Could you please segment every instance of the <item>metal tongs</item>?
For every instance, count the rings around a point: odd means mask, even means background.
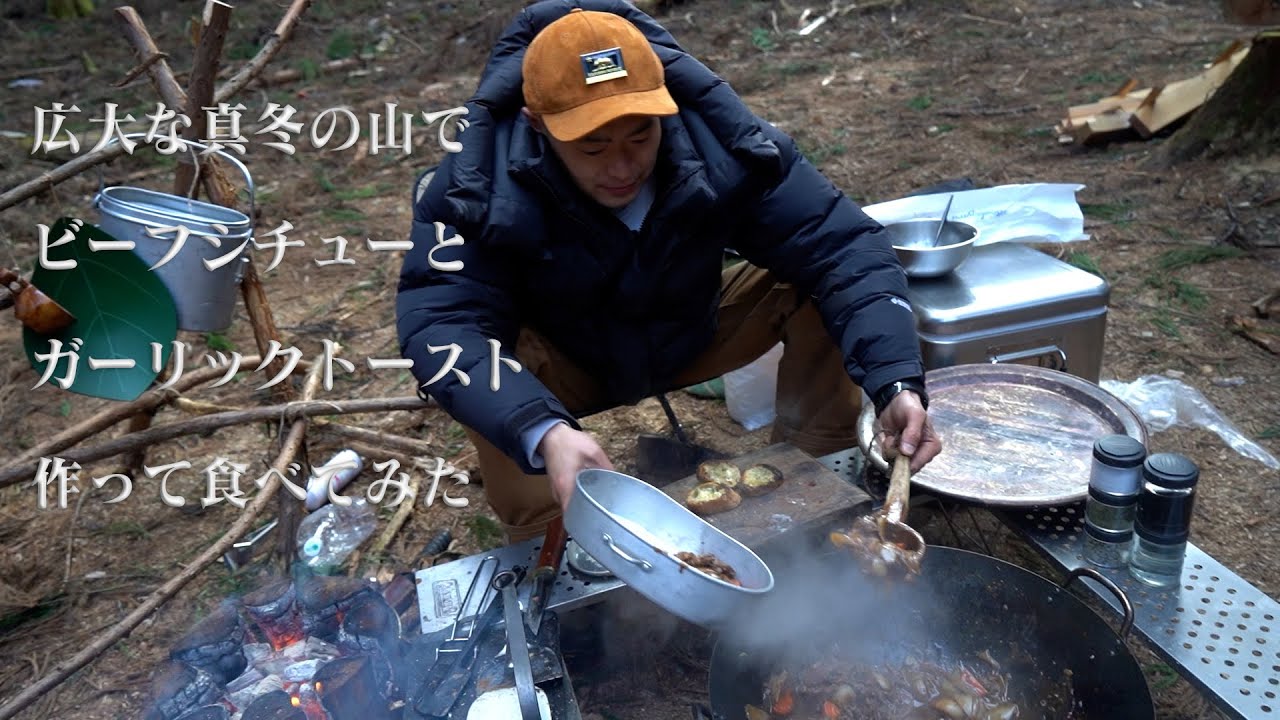
[[[462,651],[476,633],[482,629],[479,625],[483,611],[490,599],[490,591],[498,569],[499,561],[496,556],[488,555],[481,561],[476,570],[455,616],[450,635],[436,650],[437,662],[442,653],[452,653]],[[483,588],[481,595],[472,612],[468,615],[468,609],[472,607],[472,598],[477,587]],[[460,627],[467,627],[465,635],[460,634]]]
[[[419,713],[432,717],[443,717],[447,715],[472,677],[472,669],[479,653],[479,644],[486,630],[496,619],[501,609],[496,601],[485,603],[490,597],[490,590],[496,591],[498,560],[497,556],[487,556],[480,563],[463,599],[449,636],[437,649],[435,662],[425,675],[419,687],[414,707]],[[467,611],[477,588],[483,588],[474,614],[468,615]],[[460,631],[465,626],[465,635]]]
[[[909,456],[899,454],[895,460],[885,501],[879,512],[857,518],[848,532],[831,532],[830,539],[836,546],[849,548],[867,571],[876,576],[903,575],[909,580],[919,574],[926,546],[924,539],[917,531],[904,522],[907,514],[911,474]]]
[[[524,619],[518,602],[516,588],[523,577],[523,572],[502,571],[494,579],[494,586],[502,592],[507,642],[510,652],[515,681],[515,687],[522,720],[539,720],[542,716],[536,692]]]

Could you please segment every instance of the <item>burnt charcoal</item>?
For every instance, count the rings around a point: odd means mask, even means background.
[[[177,720],[230,720],[231,715],[225,706],[219,705],[209,705],[184,714]]]
[[[295,584],[288,578],[278,578],[242,597],[242,601],[245,607],[255,619],[263,618],[274,619],[281,617],[293,607],[296,596]]]
[[[292,696],[288,693],[281,690],[267,693],[260,696],[249,705],[241,716],[241,720],[307,720],[305,712],[299,707],[294,706]]]
[[[370,657],[366,655],[354,655],[339,658],[329,662],[317,672],[313,680],[318,692],[322,706],[334,720],[391,720],[392,716],[387,697],[380,691]]]
[[[277,650],[302,637],[304,632],[303,625],[297,601],[297,591],[294,583],[288,577],[274,580],[266,585],[244,596],[242,600],[244,607],[257,626],[261,638],[272,645]]]
[[[401,625],[405,625],[403,619],[407,614],[417,615],[417,585],[412,573],[399,573],[383,589],[383,597],[387,598],[387,602],[401,619]],[[418,628],[403,628],[404,632],[411,632]]]
[[[224,687],[213,678],[208,672],[182,663],[170,661],[153,682],[152,695],[156,699],[153,705],[144,715],[144,720],[175,720],[184,714],[203,706],[216,704],[224,693]]]
[[[379,688],[387,688],[392,681],[395,665],[400,655],[400,625],[399,618],[386,600],[379,594],[368,594],[360,597],[344,615],[337,641],[339,647],[353,654],[364,653],[369,654]]]
[[[344,615],[338,639],[338,646],[347,649],[370,651],[376,645],[389,654],[396,652],[401,634],[399,618],[386,600],[379,594],[369,594],[359,598]]]
[[[345,613],[364,596],[378,594],[371,584],[363,580],[341,576],[312,576],[300,581],[298,596],[305,633],[332,643],[336,639]]]
[[[204,670],[212,675],[221,684],[226,684],[244,672],[248,662],[243,650],[245,638],[245,629],[241,618],[234,605],[224,604],[194,627],[170,650],[170,658]]]

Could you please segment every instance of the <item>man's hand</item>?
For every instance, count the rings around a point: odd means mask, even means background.
[[[606,454],[589,434],[575,429],[566,424],[558,424],[545,434],[538,447],[538,451],[544,460],[553,495],[562,508],[566,512],[573,493],[577,474],[580,470],[591,468],[614,469]]]
[[[887,457],[898,454],[911,456],[911,472],[916,473],[941,452],[941,441],[933,428],[931,422],[916,393],[911,391],[902,391],[892,399],[879,418],[882,429],[881,446]]]

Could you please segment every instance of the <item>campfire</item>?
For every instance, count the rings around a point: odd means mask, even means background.
[[[353,578],[314,576],[298,580],[278,579],[234,602],[225,603],[186,634],[171,650],[169,663],[155,681],[153,704],[144,720],[383,720],[402,702],[403,693],[396,683],[395,668],[402,655],[400,619],[388,600],[369,583]]]

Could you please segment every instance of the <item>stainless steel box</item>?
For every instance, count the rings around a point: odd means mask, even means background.
[[[954,273],[938,279],[911,279],[908,293],[916,318],[926,369],[973,363],[1022,363],[1059,369],[1092,382],[1099,382],[1110,288],[1105,280],[1032,248],[1016,243],[996,243],[974,248],[973,253]]]

